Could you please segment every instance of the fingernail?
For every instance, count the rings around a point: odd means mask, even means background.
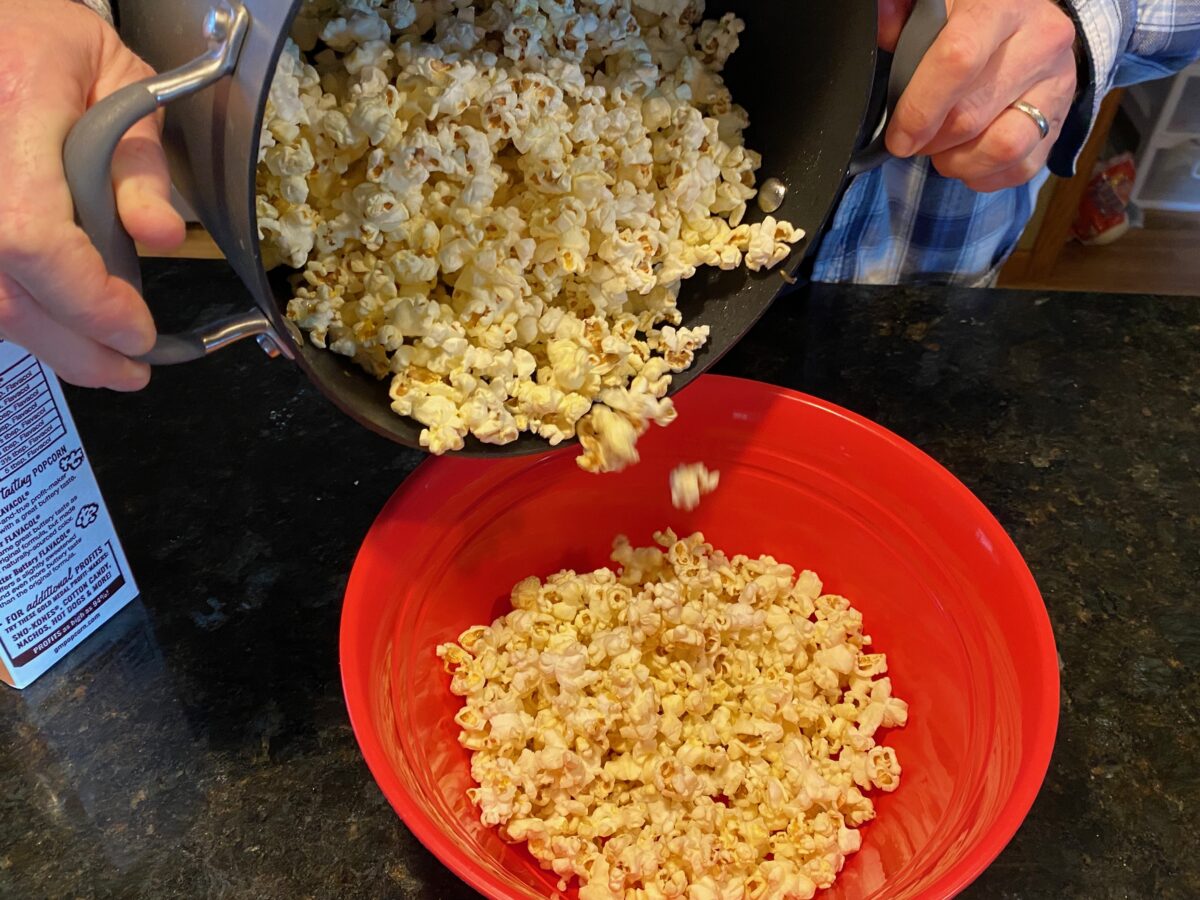
[[[153,346],[156,339],[156,335],[153,329],[135,329],[122,330],[115,334],[111,340],[106,342],[110,347],[127,356],[139,356],[149,351]]]
[[[897,130],[888,139],[888,146],[893,155],[900,158],[906,158],[912,155],[915,148],[915,141],[913,137],[906,132]]]
[[[150,378],[150,367],[143,364],[130,362],[114,380],[109,389],[123,393],[135,392],[143,389],[148,385]]]

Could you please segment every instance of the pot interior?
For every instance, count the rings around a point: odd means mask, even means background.
[[[801,7],[772,0],[713,0],[705,11],[710,18],[732,11],[746,20],[747,28],[725,74],[735,100],[749,110],[752,124],[746,135],[746,145],[764,155],[758,183],[775,176],[787,186],[787,196],[776,216],[807,230],[808,236],[781,270],[794,273],[819,236],[844,181],[848,162],[860,136],[871,92],[875,62],[876,4],[847,4],[838,0],[810,0]],[[391,412],[386,382],[377,381],[344,357],[314,347],[285,319],[284,310],[292,294],[286,269],[265,273],[258,248],[254,206],[255,149],[270,80],[300,1],[245,0],[253,21],[234,79],[174,105],[167,114],[173,171],[182,191],[295,354],[296,362],[333,403],[361,424],[401,444],[419,447],[420,424]],[[683,286],[679,302],[686,326],[709,325],[712,337],[690,370],[674,377],[673,394],[711,367],[746,333],[787,285],[782,271],[759,273],[703,269]],[[200,11],[185,0],[123,0],[123,32],[132,45],[159,69],[181,64],[204,50],[199,28],[182,30],[170,24],[200,18]],[[468,439],[465,455],[512,456],[546,451],[544,440],[524,434],[517,442],[499,448]],[[763,217],[752,203],[749,221]]]

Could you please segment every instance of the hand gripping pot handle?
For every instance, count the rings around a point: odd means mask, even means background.
[[[852,158],[848,172],[852,176],[877,168],[890,158],[885,142],[886,132],[901,97],[911,82],[920,64],[942,31],[947,21],[947,10],[945,0],[915,0],[910,16],[902,32],[893,55],[888,79],[886,105],[882,119],[873,133],[871,141]]]
[[[129,128],[167,103],[205,88],[233,72],[249,25],[249,14],[237,0],[227,0],[209,12],[204,25],[209,48],[205,54],[185,66],[126,87],[97,103],[73,127],[64,146],[64,166],[78,221],[100,253],[110,273],[141,289],[140,265],[133,240],[119,222],[110,168],[117,144]],[[154,365],[169,365],[195,360],[243,338],[256,336],[266,351],[277,356],[281,349],[268,319],[259,311],[229,317],[187,333],[159,336],[153,349],[139,360]]]

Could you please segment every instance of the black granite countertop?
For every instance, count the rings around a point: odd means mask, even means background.
[[[24,693],[0,687],[0,898],[463,898],[474,896],[416,843],[385,802],[360,758],[342,701],[337,654],[340,599],[357,546],[380,507],[420,458],[362,430],[335,412],[290,365],[243,344],[202,363],[157,373],[149,390],[133,397],[70,390],[70,401],[143,595]],[[922,447],[966,482],[1008,527],[1043,589],[1063,659],[1062,713],[1058,743],[1045,786],[1022,830],[993,866],[964,896],[972,898],[1200,898],[1200,300],[918,289],[816,289],[785,298],[720,368],[814,393],[880,422]],[[161,321],[176,324],[246,303],[236,281],[221,263],[157,263],[148,271],[147,288]]]

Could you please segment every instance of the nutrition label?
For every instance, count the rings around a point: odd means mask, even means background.
[[[0,372],[0,414],[3,418],[3,426],[0,431],[0,483],[7,484],[9,477],[66,434],[63,418],[50,387],[49,380],[42,366],[30,355]]]
[[[0,676],[19,686],[27,684],[137,593],[55,376],[33,357],[11,343],[0,341]]]

